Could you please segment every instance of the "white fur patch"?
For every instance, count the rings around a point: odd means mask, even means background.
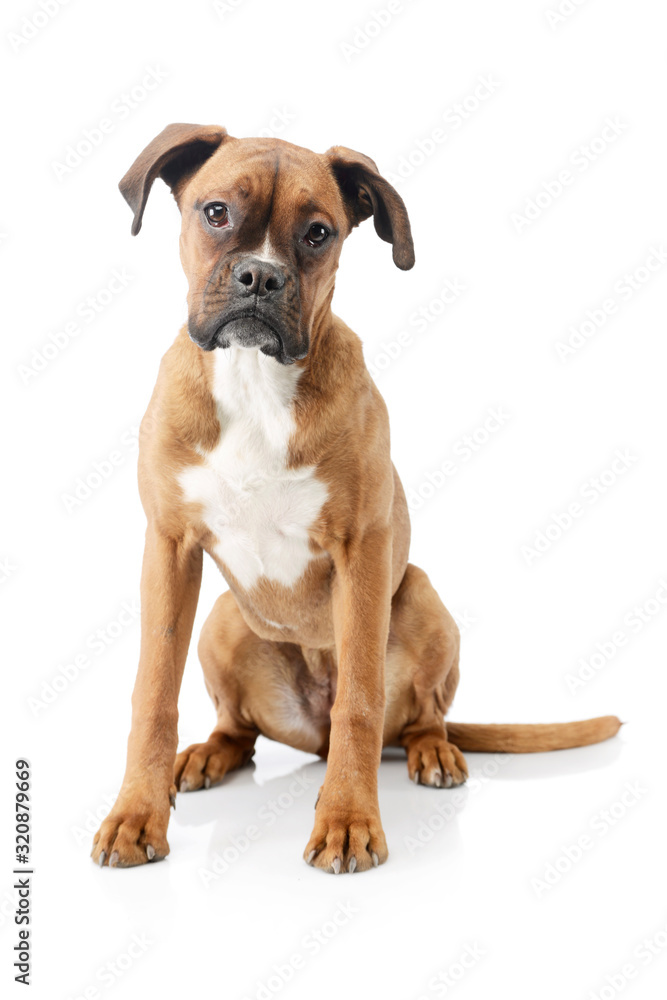
[[[253,257],[270,263],[279,263],[278,259],[268,233],[267,234],[261,247],[253,253]]]
[[[202,505],[204,522],[217,540],[213,551],[245,590],[249,590],[263,577],[289,587],[299,580],[313,556],[309,546],[309,530],[319,515],[327,496],[326,486],[315,477],[313,467],[286,469],[288,442],[295,428],[292,406],[300,371],[293,366],[284,366],[257,350],[234,346],[216,351],[214,392],[221,429],[221,439],[213,450],[204,454],[204,464],[185,469],[179,477],[186,500]]]

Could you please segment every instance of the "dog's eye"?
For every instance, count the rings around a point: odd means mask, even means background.
[[[211,203],[204,208],[205,217],[209,225],[215,228],[225,227],[229,221],[228,207],[221,203]]]
[[[304,239],[307,244],[312,247],[316,247],[322,245],[330,235],[329,229],[320,224],[316,223],[311,225]]]

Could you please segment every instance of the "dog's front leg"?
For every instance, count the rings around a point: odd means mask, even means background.
[[[132,722],[128,745],[126,772],[117,801],[95,836],[92,857],[101,865],[126,867],[165,857],[169,851],[166,835],[171,802],[176,791],[173,781],[173,768],[177,745],[178,696],[198,599],[202,569],[202,551],[197,542],[167,537],[150,523],[147,532],[141,583],[141,647],[139,668],[132,699]]]
[[[331,732],[327,771],[317,804],[314,830],[304,853],[307,863],[331,872],[364,870],[385,861],[388,854],[379,812],[377,778],[382,748],[385,698],[384,671],[391,605],[391,534],[389,529],[381,528],[364,533],[364,537],[347,542],[331,552],[335,567],[332,599],[338,670],[336,697],[331,711]]]

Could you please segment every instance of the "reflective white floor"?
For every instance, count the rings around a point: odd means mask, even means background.
[[[311,828],[314,800],[326,766],[315,758],[260,739],[254,765],[232,776],[219,788],[179,796],[170,827],[171,856],[163,863],[126,871],[98,869],[88,859],[93,816],[87,815],[74,770],[60,786],[35,780],[38,838],[34,897],[36,997],[97,998],[112,993],[129,999],[163,995],[244,998],[380,997],[395,1000],[415,998],[513,996],[518,1000],[611,997],[622,976],[631,997],[658,998],[667,973],[664,838],[661,762],[644,753],[643,735],[626,725],[618,738],[599,746],[544,755],[517,756],[467,755],[472,777],[463,791],[427,789],[410,784],[401,752],[387,754],[380,769],[380,797],[391,857],[385,866],[365,874],[329,876],[307,867],[300,857]],[[68,826],[42,823],[42,811],[56,804]],[[6,945],[14,930],[6,918],[0,931]],[[93,780],[94,761],[83,761],[80,770]],[[89,810],[105,812],[101,797]]]

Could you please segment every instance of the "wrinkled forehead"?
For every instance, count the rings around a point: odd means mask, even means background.
[[[323,216],[334,225],[343,213],[343,204],[340,192],[326,157],[308,150],[277,139],[230,139],[223,144],[198,172],[194,182],[189,184],[186,194],[196,207],[202,207],[207,202],[217,198],[223,201],[238,201],[248,210],[252,208],[253,213],[262,212],[267,219],[276,213],[283,214],[287,211],[293,217]]]

